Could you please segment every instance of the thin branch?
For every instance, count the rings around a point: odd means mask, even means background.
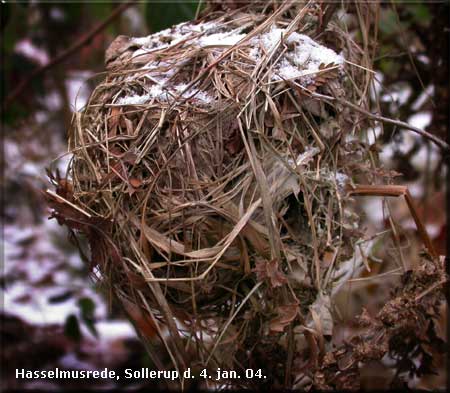
[[[450,154],[450,147],[445,141],[438,137],[424,130],[402,121],[395,119],[388,118],[383,116],[372,113],[344,99],[316,93],[311,93],[312,97],[320,98],[325,100],[332,101],[336,101],[357,111],[376,121],[382,122],[395,125],[412,131],[433,142],[443,150],[446,154]]]
[[[425,227],[419,215],[411,194],[406,186],[396,185],[357,185],[347,193],[350,195],[373,196],[394,197],[404,197],[417,228],[419,234],[424,244],[432,257],[436,259],[439,255],[436,251]]]
[[[319,34],[323,32],[326,28],[333,15],[336,11],[340,3],[336,2],[328,5],[323,15],[323,17],[322,21],[317,27],[316,34]]]
[[[34,70],[28,77],[18,84],[18,85],[5,99],[4,107],[5,111],[9,105],[16,99],[23,94],[30,83],[36,78],[41,75],[54,66],[62,62],[75,53],[89,42],[94,37],[103,30],[125,10],[135,2],[135,0],[130,0],[116,7],[110,15],[97,25],[90,31],[84,35],[71,46],[53,58],[50,62],[43,66]]]

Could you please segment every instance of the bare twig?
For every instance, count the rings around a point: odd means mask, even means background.
[[[396,197],[404,196],[405,199],[420,235],[424,244],[433,258],[437,258],[438,254],[435,249],[423,223],[422,222],[417,212],[417,209],[407,187],[398,185],[357,185],[355,188],[349,191],[349,195],[375,196]]]
[[[374,120],[395,125],[412,131],[433,142],[438,146],[446,153],[450,153],[450,146],[444,141],[438,137],[424,130],[411,125],[405,122],[395,119],[388,118],[383,116],[372,113],[359,106],[352,103],[344,99],[316,93],[312,93],[313,97],[319,98],[331,101],[336,101],[357,111]]]
[[[336,2],[328,5],[323,15],[321,23],[317,25],[316,34],[319,34],[325,30],[331,18],[337,9],[340,3]]]
[[[134,0],[130,0],[116,7],[112,13],[90,31],[84,35],[71,46],[59,54],[48,63],[45,65],[33,71],[28,77],[18,84],[18,86],[6,97],[3,109],[6,109],[16,99],[23,94],[30,83],[36,78],[44,73],[51,68],[67,59],[90,41],[94,37],[103,30],[126,9],[134,3]]]
[[[46,193],[51,197],[52,197],[57,200],[61,203],[64,203],[70,206],[78,211],[84,215],[89,218],[92,218],[92,216],[88,213],[76,205],[67,200],[53,191],[48,189],[47,188]]]

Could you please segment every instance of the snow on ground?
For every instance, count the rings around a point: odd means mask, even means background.
[[[72,71],[69,75],[65,82],[68,94],[68,98],[71,105],[73,111],[80,111],[86,104],[90,94],[90,89],[87,85],[87,80],[95,74],[89,71]]]
[[[24,56],[30,59],[35,62],[41,66],[45,66],[49,61],[49,57],[47,52],[43,49],[39,47],[32,43],[31,39],[24,39],[16,43],[14,50],[15,52]]]
[[[29,183],[33,190],[30,194],[40,195],[39,190],[48,186],[45,170],[57,155],[52,149],[59,152],[64,151],[60,137],[57,133],[51,133],[51,141],[47,136],[43,142],[38,138],[24,138],[17,140],[10,137],[4,139],[4,147],[6,167],[4,172],[7,188],[5,213],[8,217],[3,224],[3,255],[0,279],[5,283],[2,289],[3,303],[3,313],[21,320],[34,326],[43,328],[56,324],[63,327],[69,315],[77,315],[83,335],[91,344],[92,350],[100,353],[107,352],[112,342],[128,339],[137,339],[133,326],[126,320],[110,320],[108,308],[104,298],[100,295],[93,281],[87,278],[87,269],[79,254],[67,240],[67,229],[59,226],[56,220],[47,220],[49,211],[44,209],[35,213],[37,220],[28,212],[41,206],[22,205],[27,199],[14,201],[14,196],[9,189],[11,182]],[[94,318],[99,337],[95,338],[82,321],[79,300],[89,298],[95,304]],[[68,153],[55,163],[63,176],[72,156]],[[46,112],[38,112],[35,117],[38,127],[45,127],[51,119]],[[81,74],[81,79],[89,75]],[[31,151],[33,159],[29,157]],[[73,94],[70,99],[75,99]]]
[[[107,314],[107,309],[100,297],[96,292],[92,283],[87,282],[80,273],[78,278],[68,271],[74,267],[68,261],[60,248],[54,243],[64,241],[66,236],[65,230],[61,226],[57,239],[55,231],[49,230],[44,223],[24,228],[14,224],[6,224],[4,228],[5,260],[4,274],[8,279],[8,283],[4,292],[4,312],[19,317],[29,323],[40,325],[56,323],[63,324],[67,317],[71,314],[79,315],[80,310],[77,304],[78,299],[82,297],[89,297],[96,303],[96,318],[105,318]],[[61,301],[57,300],[61,296]]]
[[[393,165],[392,161],[396,153],[406,154],[412,149],[415,144],[419,144],[419,150],[415,152],[411,159],[411,163],[418,171],[424,171],[429,164],[430,170],[434,170],[439,161],[440,153],[439,149],[433,144],[427,145],[424,141],[423,137],[411,131],[401,129],[396,132],[401,134],[389,143],[383,146],[383,150],[380,154],[380,158],[385,165],[389,167]],[[417,128],[424,129],[431,123],[431,113],[427,111],[415,113],[406,121]]]

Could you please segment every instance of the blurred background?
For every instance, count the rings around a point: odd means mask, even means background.
[[[42,193],[49,185],[45,168],[58,169],[63,177],[70,157],[66,152],[66,135],[73,113],[83,107],[104,69],[104,51],[117,35],[144,36],[194,17],[199,6],[198,2],[77,2],[1,1],[1,17],[2,169],[3,266],[0,276],[4,302],[1,314],[3,388],[15,389],[114,388],[116,382],[99,380],[86,386],[82,380],[44,382],[15,380],[14,368],[43,369],[100,369],[106,367],[119,371],[125,368],[140,368],[151,364],[131,325],[94,283],[74,246],[68,240],[67,231],[54,220],[48,220],[49,212]],[[448,133],[449,117],[449,2],[387,2],[382,4],[378,21],[379,37],[374,68],[376,72],[374,89],[380,98],[372,105],[385,116],[400,119],[445,139]],[[336,343],[353,334],[352,319],[364,307],[374,314],[386,300],[401,273],[401,261],[412,267],[419,262],[418,253],[422,245],[409,210],[402,198],[388,200],[378,197],[357,199],[368,235],[386,231],[386,236],[376,237],[363,252],[369,268],[353,276],[339,294],[337,311],[341,319],[336,332]],[[378,150],[387,170],[397,172],[397,184],[407,185],[419,208],[419,214],[440,254],[446,254],[446,162],[439,149],[418,135],[390,125],[369,130],[360,140]],[[388,386],[392,374],[388,361],[365,367],[366,387],[381,388]],[[419,388],[445,388],[445,356],[434,353],[438,366],[433,377],[411,378],[409,386]],[[132,388],[146,386],[149,382],[123,379],[117,382]],[[443,312],[441,331],[445,339],[446,319]]]

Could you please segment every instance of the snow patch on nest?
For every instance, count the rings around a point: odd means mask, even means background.
[[[191,89],[186,90],[188,84],[181,84],[169,87],[164,87],[164,83],[152,85],[146,95],[133,95],[120,98],[116,103],[120,105],[143,105],[155,99],[168,102],[172,100],[175,100],[180,97],[187,99],[192,99],[201,104],[207,104],[214,100],[207,92],[190,88]]]
[[[342,68],[344,61],[343,57],[332,50],[318,43],[305,35],[294,32],[289,35],[284,39],[287,33],[285,29],[273,28],[268,32],[251,40],[253,47],[249,53],[250,57],[256,61],[260,59],[264,56],[264,52],[268,53],[272,51],[281,44],[287,45],[288,49],[278,62],[274,67],[274,72],[272,76],[272,80],[287,80],[300,79],[300,83],[306,85],[314,82],[314,76],[320,69],[320,65],[325,66],[334,65]]]
[[[277,61],[271,65],[271,73],[268,78],[273,82],[281,82],[285,80],[293,80],[306,87],[314,82],[315,77],[322,69],[331,67],[341,69],[344,63],[344,58],[332,50],[318,43],[305,35],[294,32],[287,36],[287,30],[273,26],[269,31],[255,36],[246,41],[242,42],[242,49],[247,51],[249,59],[253,60],[257,64],[268,54],[278,49],[285,51],[281,56],[276,55],[271,58]],[[204,48],[220,52],[244,40],[246,36],[242,28],[232,28],[212,22],[195,24],[191,23],[183,23],[173,27],[145,37],[130,39],[133,45],[140,47],[133,52],[132,59],[157,51],[165,50],[176,45],[181,47]],[[197,104],[209,104],[215,100],[207,91],[191,90],[185,91],[188,82],[175,85],[171,85],[170,78],[183,68],[183,63],[174,64],[160,60],[150,59],[141,70],[149,70],[144,76],[149,78],[155,84],[144,94],[133,94],[127,97],[120,98],[116,103],[122,105],[138,105],[145,104],[154,99],[167,102],[181,97],[194,99]]]
[[[174,45],[190,38],[198,37],[205,33],[209,33],[205,36],[211,35],[221,29],[219,27],[215,22],[209,22],[197,24],[194,24],[187,22],[180,24],[145,37],[136,37],[131,39],[132,43],[138,46],[141,46],[143,50],[153,50],[162,49]]]

